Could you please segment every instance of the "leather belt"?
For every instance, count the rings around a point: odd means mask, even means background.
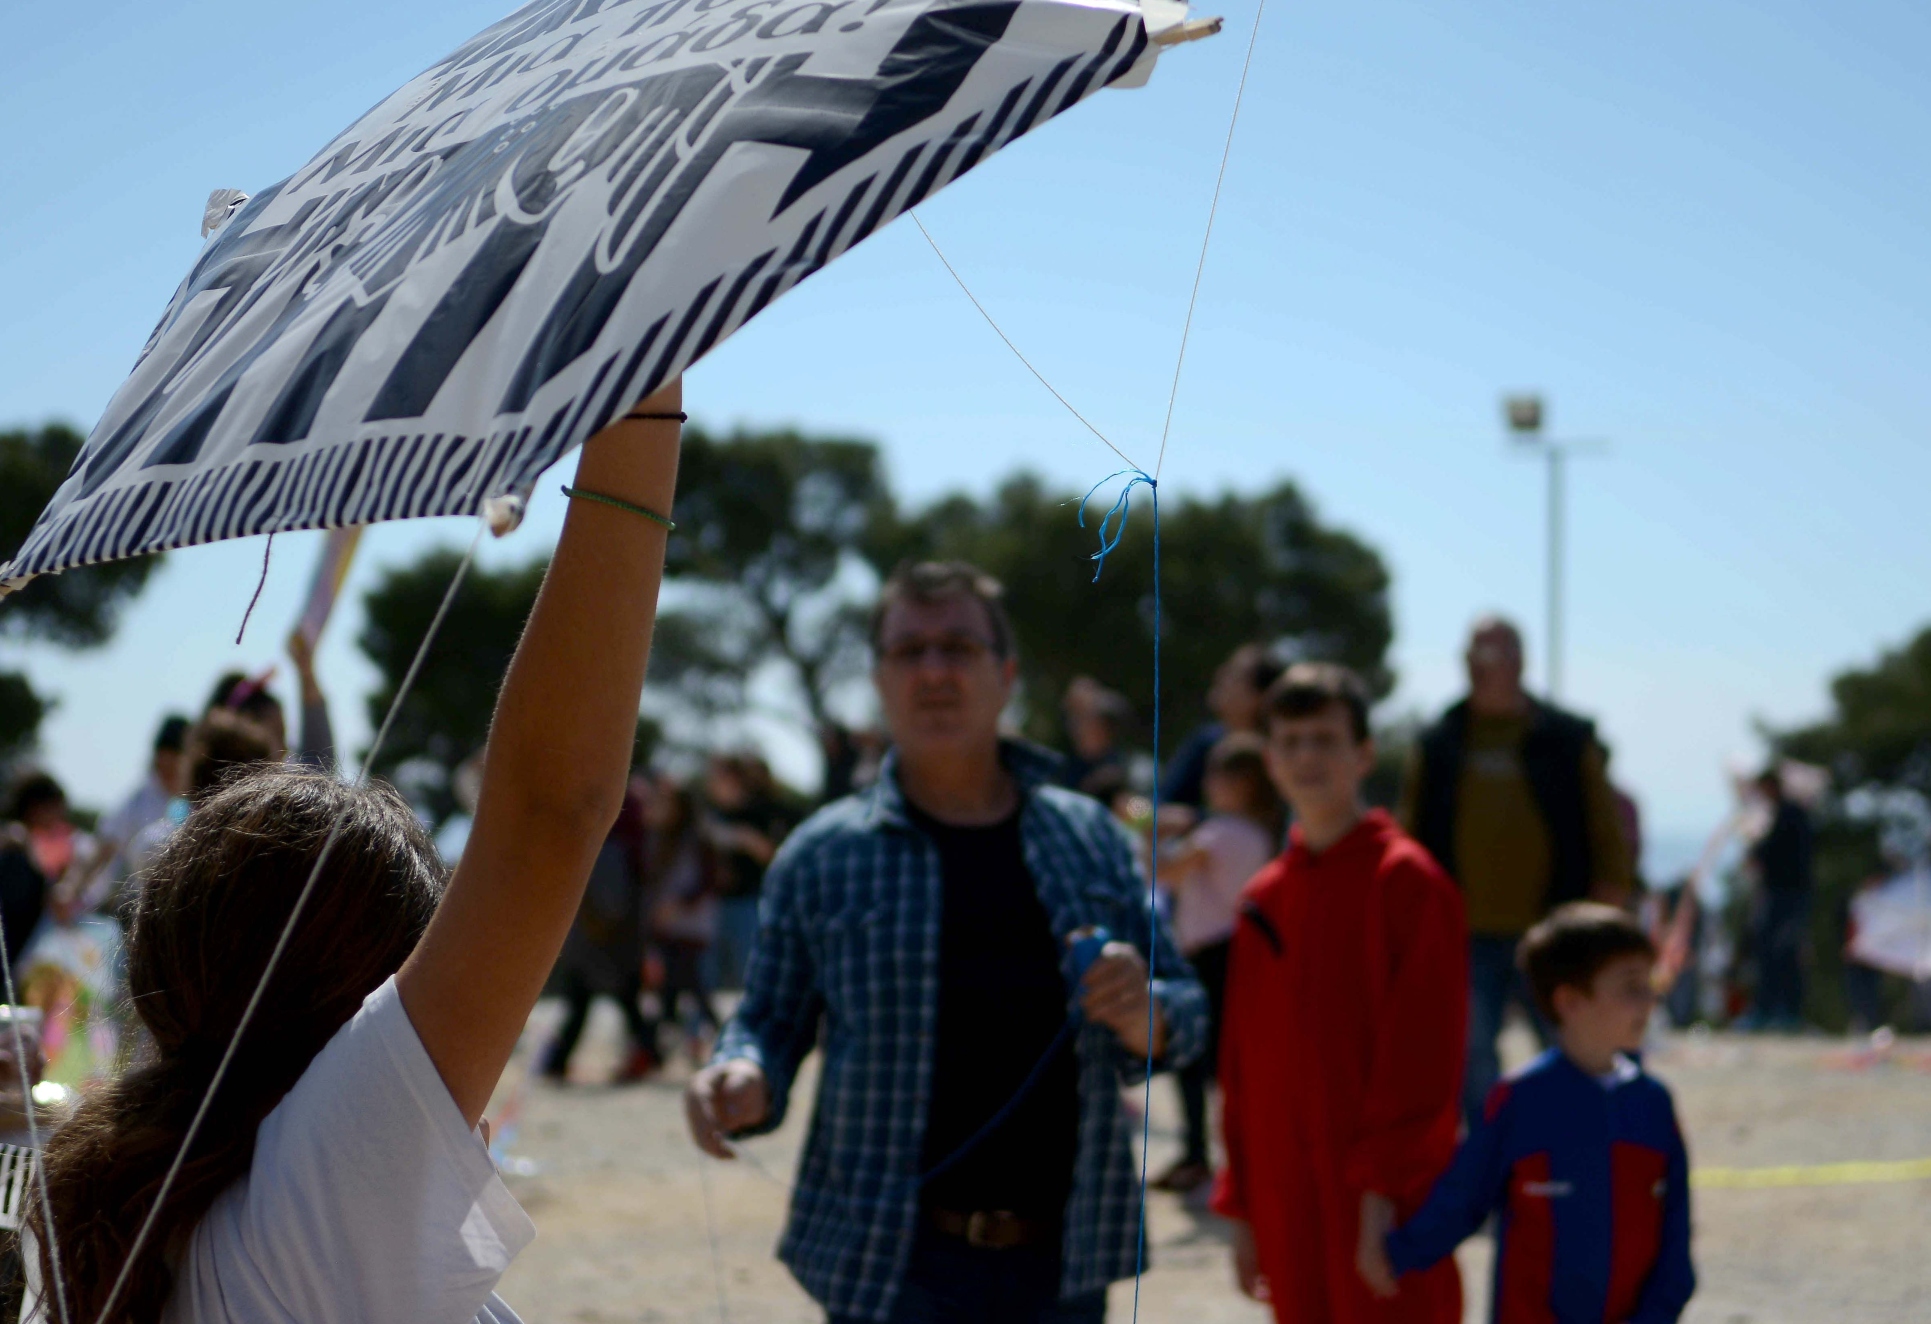
[[[926,1212],[928,1222],[940,1233],[963,1240],[974,1248],[1000,1250],[1041,1245],[1057,1245],[1061,1237],[1061,1229],[1057,1220],[1030,1219],[1002,1210],[964,1212],[928,1206]]]

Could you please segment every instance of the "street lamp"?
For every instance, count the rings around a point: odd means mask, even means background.
[[[1539,453],[1547,460],[1546,666],[1545,689],[1551,703],[1561,698],[1563,672],[1563,575],[1565,480],[1566,461],[1573,455],[1599,453],[1607,444],[1597,440],[1560,440],[1544,434],[1544,402],[1539,394],[1521,393],[1504,396],[1503,414],[1512,439],[1527,453]]]

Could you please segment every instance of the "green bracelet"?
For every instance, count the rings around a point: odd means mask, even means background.
[[[665,516],[641,506],[615,497],[565,485],[560,489],[566,497],[596,501],[643,517],[662,526],[669,531],[675,531],[677,525]]]

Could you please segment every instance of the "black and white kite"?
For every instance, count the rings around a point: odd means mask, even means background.
[[[56,495],[0,579],[0,591],[72,566],[250,534],[487,510],[500,532],[513,525],[540,472],[633,403],[697,360],[786,290],[1019,135],[1105,86],[1144,82],[1159,46],[1213,30],[1173,0],[542,0],[482,33],[375,107],[290,178],[251,197],[224,189],[209,200],[207,245]]]

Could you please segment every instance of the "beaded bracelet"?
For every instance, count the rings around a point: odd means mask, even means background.
[[[643,517],[662,526],[669,531],[675,531],[677,525],[665,516],[641,506],[616,497],[565,485],[560,489],[566,497],[574,499],[585,499],[605,504]]]

